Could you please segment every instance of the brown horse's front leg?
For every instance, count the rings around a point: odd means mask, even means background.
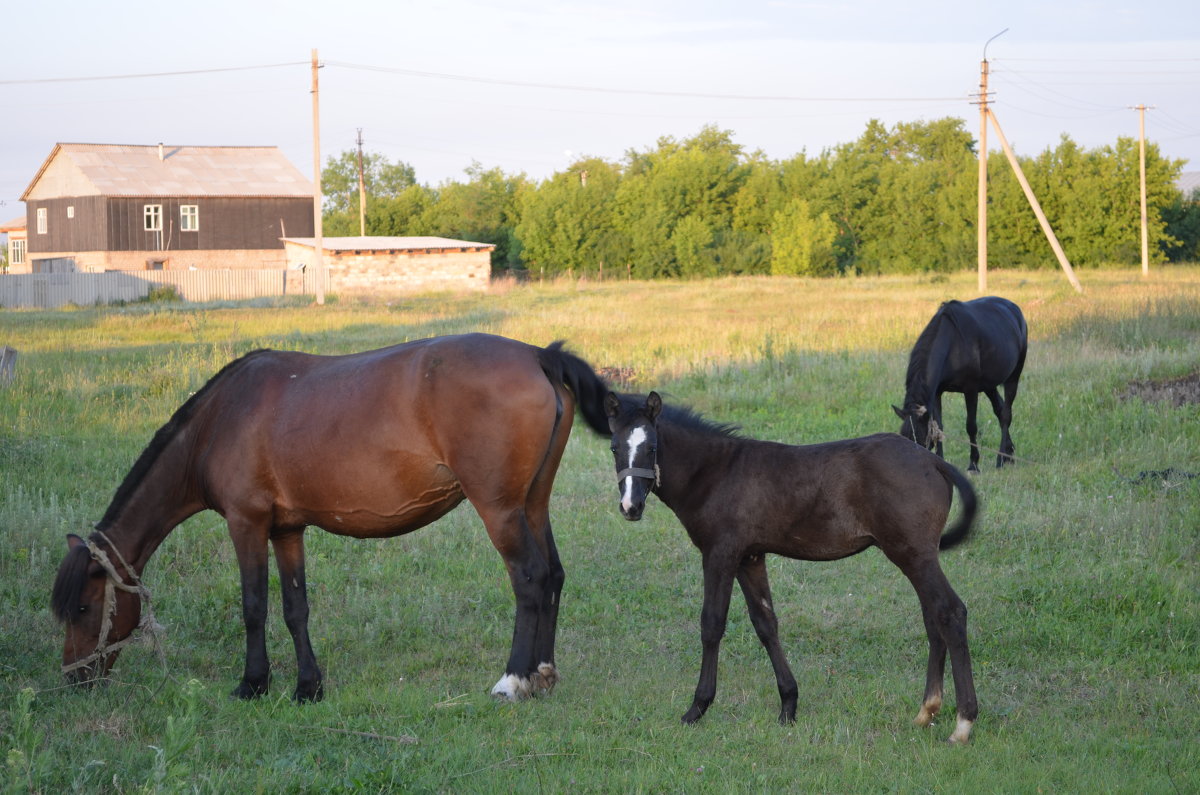
[[[229,531],[236,549],[241,577],[243,618],[246,632],[246,652],[244,673],[241,682],[232,692],[233,696],[243,699],[252,699],[268,693],[270,673],[266,648],[265,627],[268,609],[267,600],[268,578],[266,542],[266,533],[246,524],[229,521]]]
[[[684,724],[696,723],[704,714],[715,698],[720,641],[725,631],[735,569],[723,555],[706,554],[704,558],[704,598],[701,616],[702,661],[700,675],[692,705],[682,718]]]
[[[778,637],[778,622],[774,612],[764,555],[752,555],[743,559],[738,570],[737,577],[746,600],[750,618],[755,630],[771,661],[776,678],[781,701],[779,720],[784,725],[795,722],[798,694],[797,684],[787,662]]]
[[[550,662],[535,659],[535,642],[538,635],[540,619],[550,577],[550,565],[534,541],[523,516],[518,515],[511,518],[507,526],[495,529],[485,520],[494,543],[505,560],[516,602],[513,642],[504,675],[492,688],[492,696],[511,701],[518,701],[552,688],[557,680],[556,670]]]
[[[279,533],[271,538],[279,571],[285,622],[292,637],[298,665],[297,685],[292,698],[298,702],[319,701],[323,696],[322,676],[311,645],[308,629],[309,609],[306,588],[304,557],[303,528]]]

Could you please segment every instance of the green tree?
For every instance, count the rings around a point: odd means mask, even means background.
[[[507,175],[499,168],[485,169],[477,161],[465,170],[470,180],[466,183],[448,182],[437,188],[435,201],[422,213],[420,222],[429,234],[496,245],[492,257],[493,271],[515,268],[521,265],[521,243],[514,233],[519,220],[520,195],[533,188],[524,174]]]
[[[794,197],[780,210],[775,213],[773,220],[771,271],[772,275],[828,276],[838,274],[838,265],[833,246],[837,233],[836,225],[825,212],[813,213],[807,200]]]
[[[322,192],[324,196],[323,213],[354,213],[356,219],[359,206],[358,167],[358,150],[347,150],[336,156],[329,156],[322,171]],[[384,155],[365,151],[362,156],[364,190],[369,200],[395,197],[409,187],[416,184],[415,171],[409,164],[399,161],[392,163]]]

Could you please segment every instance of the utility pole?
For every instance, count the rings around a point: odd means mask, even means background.
[[[1154,107],[1141,104],[1132,108],[1139,111],[1139,148],[1140,170],[1140,221],[1141,243],[1141,262],[1143,278],[1148,278],[1149,274],[1148,263],[1148,221],[1146,175],[1145,152],[1145,111]]]
[[[360,236],[365,236],[365,196],[364,177],[363,154],[362,147],[363,143],[362,134],[362,128],[358,128],[357,132],[358,158],[358,177],[359,199],[360,231]]]
[[[319,86],[318,75],[319,65],[317,48],[311,50],[311,64],[312,124],[313,128],[314,212],[314,275],[316,282],[316,303],[323,306],[325,299],[324,291],[325,271],[323,256],[323,235],[322,214],[323,196],[321,184],[320,132],[319,123]]]
[[[988,88],[989,63],[986,57],[987,46],[993,41],[1009,29],[1005,28],[985,42],[980,71],[980,90],[979,94],[980,120],[978,189],[977,259],[978,281],[978,290],[981,294],[987,291],[987,203],[988,189],[987,156],[988,103],[989,97]]]

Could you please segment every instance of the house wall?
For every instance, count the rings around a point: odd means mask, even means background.
[[[75,271],[85,273],[109,271],[137,271],[158,269],[151,264],[161,260],[163,270],[220,269],[244,270],[249,269],[284,269],[287,265],[284,252],[278,249],[248,249],[250,250],[156,251],[83,251],[39,252],[31,259],[72,258],[75,262]]]
[[[28,201],[26,207],[31,257],[74,256],[94,263],[93,253],[132,253],[136,257],[119,259],[123,262],[140,261],[143,268],[147,258],[161,256],[176,259],[187,255],[198,268],[208,266],[204,251],[222,252],[254,263],[246,265],[222,265],[218,267],[265,267],[260,252],[273,250],[275,260],[282,261],[282,235],[312,236],[314,225],[311,198],[110,198],[91,196]],[[162,205],[162,232],[144,230],[144,207],[148,204]],[[197,205],[199,230],[186,232],[180,230],[180,206]],[[47,209],[47,234],[37,234],[37,208]],[[105,260],[87,270],[114,266]],[[68,208],[73,208],[73,218],[68,218]]]
[[[444,252],[435,251],[397,252],[326,252],[324,262],[328,270],[330,290],[337,292],[420,292],[444,290],[485,290],[489,286],[491,269],[491,246],[479,250]],[[286,243],[288,265],[293,268],[313,263],[314,249],[308,246]]]

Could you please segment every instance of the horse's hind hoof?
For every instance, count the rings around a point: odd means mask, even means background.
[[[297,704],[314,703],[323,700],[323,684],[319,682],[314,686],[298,686],[294,692],[292,698]]]
[[[256,699],[267,694],[268,690],[268,683],[254,684],[243,680],[239,685],[232,690],[230,695],[241,700],[251,700]]]

